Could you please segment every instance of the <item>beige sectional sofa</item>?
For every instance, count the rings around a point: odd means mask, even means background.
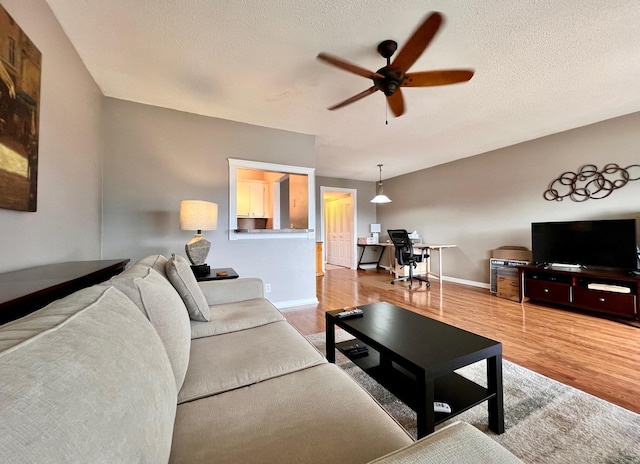
[[[363,390],[339,368],[330,363],[287,322],[280,312],[264,297],[262,281],[253,278],[197,283],[184,259],[148,256],[108,282],[77,292],[19,320],[0,326],[0,462],[23,463],[352,463],[423,462],[436,463],[521,462],[471,425],[458,422],[414,443],[404,430]]]

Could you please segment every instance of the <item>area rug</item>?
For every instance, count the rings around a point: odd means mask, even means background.
[[[640,463],[640,415],[505,360],[503,367],[505,434],[498,435],[489,430],[486,403],[478,406],[455,417],[452,421],[459,420],[468,422],[488,435],[527,463],[594,463],[621,464]],[[368,392],[412,435],[416,437],[416,416],[414,412],[340,353],[336,351],[336,363]],[[486,362],[480,362],[461,369],[457,372],[475,382],[486,386]],[[325,354],[325,333],[317,333],[306,338]],[[352,336],[341,330],[336,330],[336,341],[349,340]]]

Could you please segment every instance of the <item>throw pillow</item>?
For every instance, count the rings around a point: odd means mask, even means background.
[[[162,255],[150,255],[138,261],[136,264],[145,265],[151,267],[158,272],[164,277],[166,278],[166,265],[167,259]]]
[[[163,343],[173,369],[176,382],[177,389],[180,390],[188,367],[191,337],[189,317],[182,299],[167,278],[163,277],[160,273],[144,264],[136,263],[125,271],[106,282],[121,291],[134,303],[153,325]]]
[[[208,322],[210,318],[210,310],[205,297],[197,282],[188,262],[185,258],[173,254],[166,264],[166,270],[167,276],[183,300],[188,311],[191,319],[195,320]]]
[[[158,333],[163,343],[173,370],[177,389],[181,390],[189,363],[191,343],[191,334],[189,318],[184,308],[184,304],[173,287],[153,269],[149,269],[150,275],[144,278],[134,278],[134,282],[139,290],[141,300],[150,321]],[[158,285],[157,280],[163,280],[167,285]]]

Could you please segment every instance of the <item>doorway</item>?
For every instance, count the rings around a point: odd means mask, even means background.
[[[355,259],[356,232],[355,228],[356,220],[356,190],[326,187],[321,187],[322,205],[322,234],[324,242],[324,262],[328,265],[333,265],[355,269]]]

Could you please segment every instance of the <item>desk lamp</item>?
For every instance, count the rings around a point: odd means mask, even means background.
[[[374,239],[374,243],[379,243],[379,234],[381,231],[381,225],[379,224],[370,224],[370,232],[371,232]]]
[[[194,230],[198,232],[193,237],[185,246],[185,250],[188,258],[196,275],[206,274],[210,271],[209,266],[204,263],[210,250],[211,243],[205,239],[202,234],[202,230],[217,230],[217,223],[218,205],[215,203],[197,200],[182,200],[180,204],[180,226],[181,230]]]

